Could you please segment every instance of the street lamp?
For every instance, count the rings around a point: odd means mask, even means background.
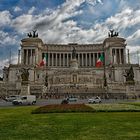
[[[103,87],[104,85],[105,94],[106,98],[108,96],[107,93],[107,83],[106,72],[105,59],[105,52],[104,43],[103,45],[103,49],[104,57],[103,62],[104,70],[104,74],[103,78],[104,82]]]

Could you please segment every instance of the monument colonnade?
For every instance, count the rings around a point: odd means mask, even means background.
[[[68,52],[62,51],[64,52],[53,52],[47,51],[49,52],[44,52],[43,51],[42,56],[47,55],[47,64],[45,64],[49,67],[69,67],[71,58],[72,60],[72,54]],[[100,56],[103,52],[102,51],[94,52],[88,52],[84,51],[82,52],[77,52],[77,58],[79,65],[79,67],[92,67],[96,66],[96,63]],[[21,58],[22,56],[21,60],[22,62],[20,63],[27,65],[33,65],[37,64],[36,57],[37,57],[36,50],[31,48],[22,48],[21,53],[22,53]],[[111,60],[112,64],[123,64],[124,62],[124,57],[123,59],[124,54],[124,50],[121,48],[111,48]],[[42,58],[43,60],[43,57]]]

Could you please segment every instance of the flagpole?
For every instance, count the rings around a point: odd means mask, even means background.
[[[128,54],[127,52],[128,56],[128,64],[130,64],[130,58],[129,49],[127,49]]]
[[[139,51],[137,49],[137,54],[138,64],[139,66]]]
[[[48,45],[47,47],[47,53],[45,55],[46,62],[45,67],[46,74],[45,81],[45,86],[48,87]]]
[[[10,54],[9,61],[9,66],[11,63],[11,48],[10,51],[9,56]]]

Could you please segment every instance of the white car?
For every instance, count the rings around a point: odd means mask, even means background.
[[[13,102],[13,105],[25,104],[23,105],[27,104],[25,105],[31,105],[32,103],[32,105],[36,103],[36,96],[34,95],[24,95],[26,96],[21,96],[21,98],[19,99],[13,100],[12,104]]]
[[[12,101],[17,99],[20,98],[20,95],[12,95],[7,97],[4,99],[8,102],[12,102]]]
[[[88,99],[88,103],[91,104],[89,103],[93,104],[97,103],[101,103],[101,98],[97,96],[98,97]]]

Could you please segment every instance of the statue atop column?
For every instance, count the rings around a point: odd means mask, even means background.
[[[117,37],[119,34],[119,32],[114,32],[114,29],[108,31],[111,31],[108,33],[108,37]]]
[[[76,59],[76,51],[75,47],[73,47],[72,54],[72,59]]]
[[[32,33],[31,32],[27,34],[29,38],[32,37]]]
[[[33,38],[38,37],[38,33],[36,33],[36,30],[33,30]]]
[[[38,37],[38,33],[35,32],[38,30],[33,30],[33,33],[30,32],[27,34],[29,38],[31,37],[35,38]]]

